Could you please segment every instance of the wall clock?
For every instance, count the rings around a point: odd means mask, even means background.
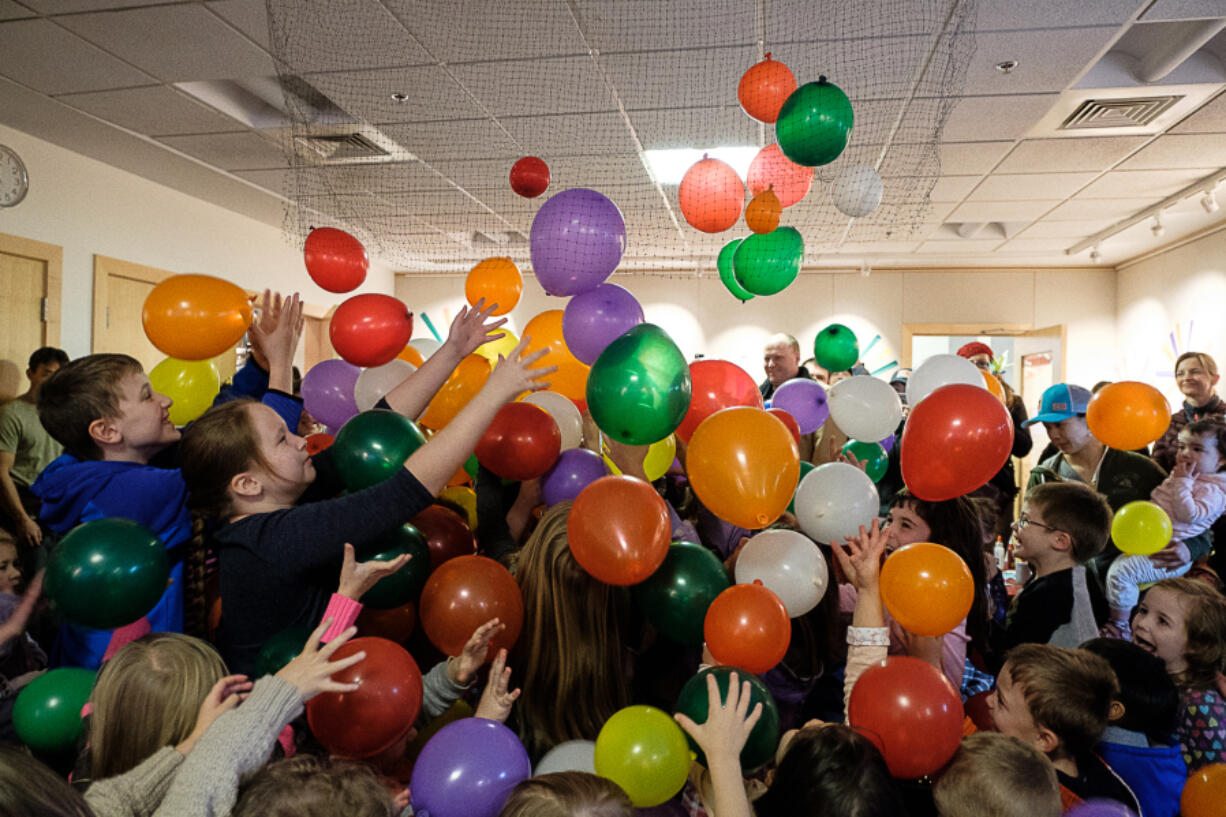
[[[27,194],[29,185],[29,176],[25,166],[17,152],[7,146],[0,144],[0,207],[10,207],[15,206],[21,202]]]

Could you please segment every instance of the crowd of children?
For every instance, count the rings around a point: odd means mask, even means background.
[[[523,600],[523,627],[510,650],[493,646],[507,624],[494,619],[476,628],[458,655],[443,659],[419,636],[406,642],[423,667],[421,716],[378,753],[364,758],[335,757],[313,739],[303,706],[318,694],[352,692],[359,685],[332,677],[364,661],[366,652],[337,654],[361,629],[362,596],[408,560],[360,561],[353,555],[428,509],[465,463],[500,408],[525,392],[548,387],[553,368],[544,351],[525,355],[528,337],[495,365],[481,390],[386,481],[346,492],[328,448],[309,455],[290,369],[302,328],[301,302],[267,293],[250,335],[254,353],[206,413],[181,430],[135,358],[112,353],[61,362],[37,384],[37,418],[64,451],[29,483],[41,532],[0,533],[0,743],[0,805],[0,815],[390,815],[412,812],[407,773],[418,735],[465,714],[507,723],[535,763],[567,741],[595,741],[608,718],[633,703],[673,711],[680,689],[711,656],[654,631],[632,589],[604,584],[581,567],[569,548],[569,501],[540,509],[538,484],[508,485],[484,469],[477,474],[476,550],[511,568]],[[706,721],[675,716],[702,753],[682,791],[647,814],[719,817],[940,815],[944,817],[1054,817],[1097,799],[1111,800],[1140,817],[1176,817],[1188,775],[1226,761],[1226,595],[1204,558],[1212,551],[1211,529],[1226,509],[1226,421],[1215,415],[1184,422],[1161,450],[1174,452],[1171,474],[1152,481],[1149,459],[1128,484],[1171,516],[1175,539],[1157,556],[1118,555],[1110,543],[1112,515],[1124,490],[1122,455],[1085,438],[1086,390],[1063,384],[1046,393],[1039,415],[1059,450],[1035,474],[1012,528],[1013,554],[1031,573],[1011,600],[992,550],[1001,503],[965,496],[929,502],[903,489],[884,497],[885,518],[822,550],[834,585],[815,608],[792,621],[788,652],[762,679],[779,708],[783,731],[772,763],[746,778],[740,753],[763,712],[742,669],[723,691],[710,676]],[[164,544],[172,570],[163,598],[142,618],[112,631],[59,622],[40,595],[40,566],[62,536],[84,522],[111,517],[138,520]],[[962,741],[945,767],[917,781],[894,778],[878,737],[846,724],[849,698],[864,672],[897,654],[921,658],[945,677],[966,704]],[[920,542],[944,544],[965,562],[975,593],[964,620],[940,638],[908,632],[882,605],[882,565],[897,548]],[[97,669],[75,758],[37,758],[17,742],[11,715],[20,691],[52,666]],[[625,817],[635,812],[628,794],[609,780],[578,768],[525,779],[507,796],[501,815]],[[462,360],[497,335],[491,309],[480,303],[456,316],[445,343],[376,407],[416,419]],[[668,504],[673,536],[707,547],[732,576],[744,532],[714,518],[686,486],[684,445],[676,463],[655,485]],[[261,650],[273,637],[294,627],[314,629],[300,653],[277,671],[261,675]],[[590,422],[587,445],[630,475],[642,475],[645,448],[603,443]],[[209,582],[219,587],[221,618],[210,623]],[[1209,356],[1193,355],[1195,364],[1217,375]],[[775,525],[796,528],[788,514]]]

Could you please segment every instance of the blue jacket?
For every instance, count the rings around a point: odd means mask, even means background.
[[[1180,796],[1188,775],[1179,744],[1165,747],[1142,747],[1104,741],[1098,744],[1097,750],[1101,756],[1131,788],[1140,803],[1142,817],[1178,817],[1180,808]]]

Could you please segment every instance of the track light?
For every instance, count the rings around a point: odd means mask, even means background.
[[[1200,203],[1205,212],[1211,214],[1215,212],[1219,209],[1219,204],[1216,198],[1215,191],[1211,189],[1205,191],[1203,196],[1200,200]]]
[[[1161,219],[1161,212],[1154,214],[1154,223],[1151,227],[1151,232],[1155,238],[1162,238],[1165,234],[1165,229]]]
[[[1099,246],[1095,245],[1091,250],[1089,257],[1092,263],[1097,264],[1101,263],[1102,257]]]

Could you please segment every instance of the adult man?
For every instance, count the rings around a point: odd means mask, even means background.
[[[67,353],[57,348],[44,346],[30,355],[26,375],[30,382],[30,389],[0,408],[0,512],[0,526],[13,533],[22,549],[34,547],[42,542],[42,531],[35,520],[39,502],[27,489],[43,469],[62,453],[62,449],[44,429],[38,417],[36,407],[38,393],[42,383],[68,361]]]
[[[771,337],[764,349],[764,369],[767,379],[760,384],[759,388],[764,400],[769,400],[779,386],[788,380],[798,378],[813,379],[808,370],[800,365],[800,349],[798,341],[792,336],[780,333]],[[799,447],[800,459],[818,465],[836,460],[848,438],[828,419],[817,431],[802,436]]]

